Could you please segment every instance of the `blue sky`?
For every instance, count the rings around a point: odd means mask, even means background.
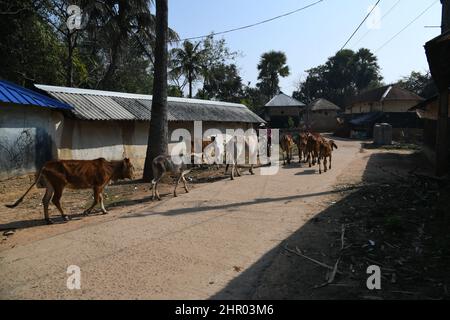
[[[291,75],[281,80],[281,88],[286,94],[291,94],[299,80],[305,78],[305,70],[324,63],[328,57],[333,55],[339,50],[367,13],[371,5],[375,4],[376,0],[325,0],[315,6],[287,17],[248,29],[223,35],[229,47],[233,50],[241,52],[242,56],[237,61],[243,80],[255,85],[257,81],[257,64],[262,53],[271,50],[280,50],[286,53],[291,71]],[[375,51],[434,2],[434,6],[395,39],[377,53],[385,83],[393,82],[415,70],[420,71],[428,70],[426,58],[423,47],[424,43],[440,33],[440,28],[424,28],[424,26],[438,26],[441,22],[441,3],[435,0],[401,0],[381,22],[380,29],[369,29],[365,23],[346,48],[355,49],[366,47]],[[249,24],[288,12],[317,1],[315,0],[169,0],[169,25],[177,31],[181,38],[203,35]],[[396,4],[398,0],[381,0],[379,7],[381,17]],[[358,43],[356,42],[366,33],[368,34]]]

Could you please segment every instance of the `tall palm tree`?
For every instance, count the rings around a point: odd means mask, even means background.
[[[285,77],[289,75],[289,68],[286,64],[287,62],[287,58],[284,52],[278,51],[270,51],[262,55],[259,63],[257,67],[259,71],[258,81],[259,79],[260,81],[257,85],[260,90],[270,99],[278,93],[279,89],[279,77]]]
[[[152,105],[151,117],[146,157],[144,168],[143,179],[148,182],[153,178],[152,166],[152,162],[155,157],[168,153],[168,143],[167,92],[168,87],[167,80],[168,51],[167,47],[168,31],[168,0],[156,0],[156,39],[155,56],[154,83]]]
[[[203,71],[204,59],[204,51],[201,47],[199,42],[195,44],[189,41],[185,41],[182,48],[175,48],[172,52],[173,60],[172,62],[174,66],[171,72],[181,74],[183,74],[186,79],[189,86],[189,98],[192,98],[193,83],[199,78]]]
[[[149,60],[154,64],[155,31],[156,27],[156,17],[151,11],[151,5],[155,0],[105,0],[101,1],[86,1],[90,4],[87,7],[91,20],[90,31],[100,33],[100,38],[105,39],[105,44],[108,48],[106,56],[109,63],[102,80],[100,81],[99,86],[107,88],[114,79],[115,72],[119,67],[123,58],[126,46],[132,43],[143,51]],[[168,40],[177,40],[178,36],[175,31],[168,29]]]

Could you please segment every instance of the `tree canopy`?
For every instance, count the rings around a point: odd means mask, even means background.
[[[405,89],[409,90],[415,93],[424,98],[429,98],[434,96],[438,94],[438,89],[433,80],[431,76],[430,72],[423,73],[415,71],[412,71],[410,75],[402,78],[397,84]]]
[[[287,65],[287,58],[284,52],[278,51],[271,51],[266,53],[262,54],[260,61],[257,67],[259,71],[258,80],[257,86],[265,96],[269,99],[276,95],[280,91],[279,82],[279,77],[286,77],[290,74],[289,69]]]
[[[308,103],[318,98],[325,98],[342,107],[347,103],[348,99],[369,88],[379,86],[383,78],[382,78],[376,56],[367,49],[361,48],[356,52],[347,49],[337,52],[335,56],[330,57],[324,64],[306,71],[307,75],[306,79],[298,84],[298,90],[293,93],[294,98],[298,99],[306,103]]]

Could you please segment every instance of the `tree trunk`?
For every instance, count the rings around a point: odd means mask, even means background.
[[[168,27],[168,0],[156,0],[156,41],[155,56],[154,83],[152,105],[151,117],[146,157],[144,168],[143,180],[147,182],[153,180],[152,163],[153,159],[160,155],[168,153],[168,144],[167,93],[167,74],[168,54],[167,49]]]
[[[191,98],[192,98],[192,85],[193,81],[191,73],[189,73],[188,76],[189,89],[189,93],[188,97]]]

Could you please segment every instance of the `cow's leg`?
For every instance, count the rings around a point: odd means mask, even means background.
[[[254,166],[255,165],[251,164],[250,167],[249,171],[251,175],[254,175],[255,174],[253,170]]]
[[[158,185],[159,181],[163,178],[164,174],[164,172],[158,177],[153,179],[151,183],[152,185],[152,200],[156,199],[155,198],[155,197],[159,200],[161,200],[160,195],[158,189]]]
[[[49,217],[49,213],[48,210],[50,201],[52,198],[54,192],[54,188],[52,186],[49,182],[46,182],[46,192],[42,200],[43,205],[44,209],[44,217],[47,224],[53,224],[53,223]]]
[[[58,188],[55,188],[54,193],[52,200],[53,204],[56,206],[60,213],[63,219],[63,220],[67,221],[70,220],[68,216],[64,214],[64,212],[61,205],[60,200],[62,196],[63,190],[63,188],[59,187],[61,188],[56,187]]]
[[[320,158],[318,158],[319,172],[320,175],[322,172],[321,167],[321,163]]]
[[[99,190],[99,196],[98,196],[100,201],[101,209],[102,213],[104,214],[108,214],[108,213],[104,206],[103,190]]]
[[[327,172],[327,158],[325,155],[323,158],[323,162],[324,172]]]
[[[90,214],[93,209],[99,202],[99,194],[98,189],[99,188],[95,187],[93,189],[93,195],[94,199],[93,202],[90,207],[83,212],[83,215],[87,215]]]
[[[232,164],[231,167],[231,180],[234,180],[235,168],[235,164]]]
[[[229,168],[229,164],[226,164],[224,175],[225,174],[227,173]]]
[[[186,178],[185,179],[184,174],[182,174],[182,178],[184,186],[185,191],[187,192],[185,193],[189,193],[189,190],[188,190]]]
[[[182,174],[181,172],[179,177],[180,178],[178,178],[174,188],[174,192],[173,193],[174,197],[178,197],[177,196],[176,190],[178,185],[182,179]]]

